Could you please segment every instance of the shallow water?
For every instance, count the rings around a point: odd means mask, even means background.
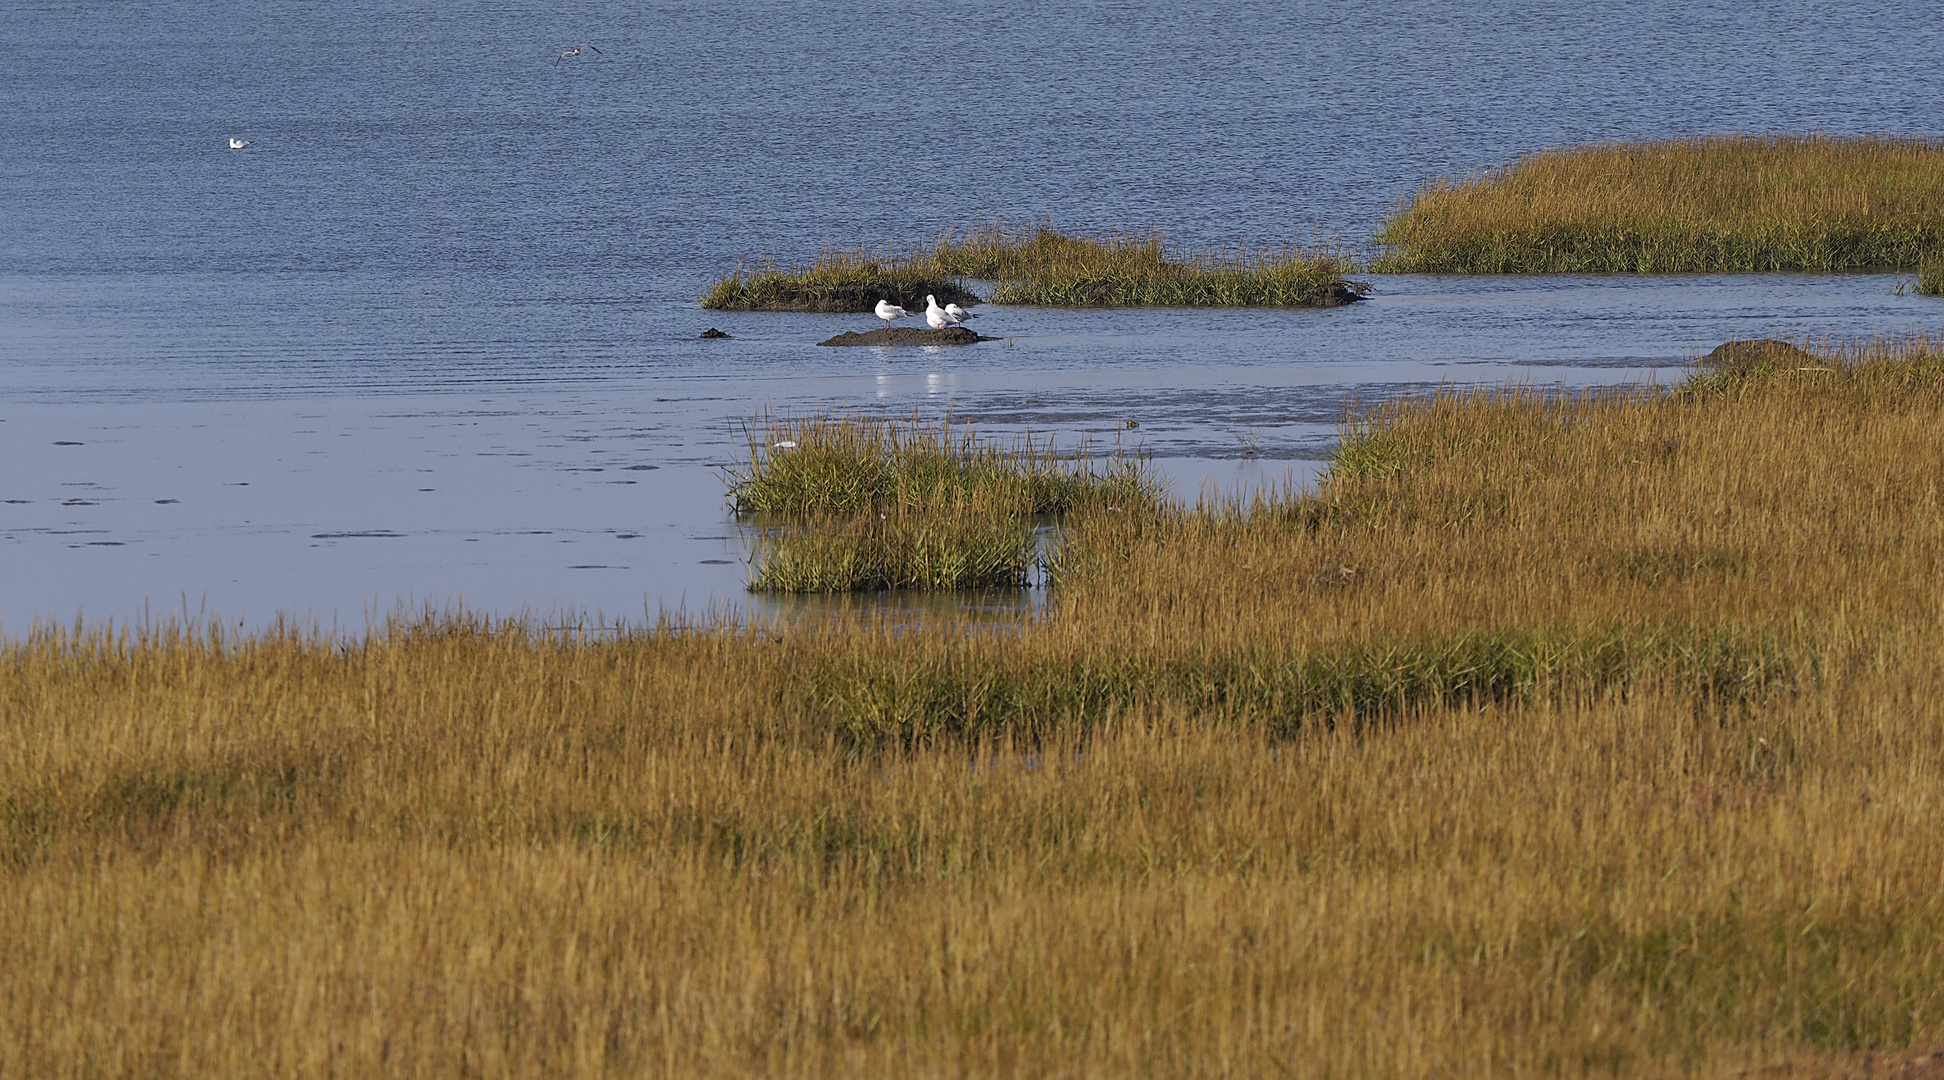
[[[0,75],[0,626],[185,609],[258,623],[278,610],[353,626],[402,602],[463,602],[482,611],[643,613],[746,604],[745,544],[725,515],[719,469],[739,453],[730,425],[764,408],[950,412],[999,433],[1027,430],[1150,452],[1181,493],[1312,479],[1346,406],[1439,385],[1512,381],[1571,386],[1677,380],[1684,363],[1731,336],[1854,336],[1944,327],[1944,302],[1902,294],[1887,275],[1374,279],[1370,302],[1331,311],[1068,311],[983,307],[977,328],[1004,340],[956,350],[817,349],[813,343],[868,318],[701,312],[693,299],[741,254],[811,254],[821,241],[917,239],[982,216],[1037,217],[1080,228],[1157,224],[1185,245],[1368,234],[1420,180],[1560,143],[1705,131],[1935,132],[1944,32],[1912,5],[1823,10],[1642,4],[1609,15],[1575,6],[1405,4],[1353,15],[1322,5],[969,5],[808,15],[773,3],[672,11],[589,4],[561,17],[473,6],[156,4],[119,6],[114,21],[76,5],[12,4],[0,10],[0,44],[33,59]],[[601,56],[556,63],[558,50],[591,41]],[[733,340],[696,340],[712,324]]]

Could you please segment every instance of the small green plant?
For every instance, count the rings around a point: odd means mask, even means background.
[[[1923,296],[1944,296],[1944,265],[1925,268],[1919,271],[1916,286],[1916,293]]]

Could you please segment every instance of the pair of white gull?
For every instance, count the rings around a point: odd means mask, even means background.
[[[978,317],[975,313],[971,313],[954,302],[941,307],[937,302],[934,295],[928,293],[926,317],[928,323],[934,330],[961,325],[964,320]],[[884,328],[888,330],[893,320],[908,317],[910,313],[903,308],[880,299],[873,312],[886,324]]]

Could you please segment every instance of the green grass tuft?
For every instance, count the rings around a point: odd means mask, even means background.
[[[978,503],[1013,518],[1059,514],[1096,505],[1148,505],[1161,499],[1161,484],[1145,458],[1119,453],[1097,458],[1084,446],[1065,456],[1052,443],[1027,437],[1009,446],[980,441],[969,427],[955,429],[947,418],[933,422],[816,414],[802,419],[763,417],[748,431],[749,461],[730,473],[730,497],[738,514],[847,514],[865,510],[931,511]]]
[[[896,422],[885,419],[822,415],[798,420],[764,417],[750,428],[748,463],[730,472],[730,498],[738,514],[752,515],[771,529],[760,545],[751,590],[795,593],[901,589],[956,589],[1025,585],[1038,548],[1034,522],[1086,509],[1151,507],[1163,498],[1162,486],[1146,459],[1119,454],[1097,459],[1084,449],[1065,457],[1050,443],[1025,438],[1007,447],[980,441],[968,428],[954,429],[948,420]]]
[[[1944,296],[1944,266],[1926,268],[1920,271],[1917,283],[1917,291],[1919,295],[1930,296]]]
[[[948,511],[901,509],[888,513],[866,511],[845,517],[818,515],[786,526],[762,542],[763,558],[750,585],[751,591],[790,593],[829,593],[907,589],[944,590],[1026,586],[1036,551],[1036,536],[1031,521],[995,512],[993,508],[973,505]]]

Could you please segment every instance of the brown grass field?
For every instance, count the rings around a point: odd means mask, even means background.
[[[1907,138],[1735,135],[1596,145],[1534,152],[1499,170],[1428,182],[1387,220],[1377,239],[1390,250],[1374,268],[1392,272],[1459,273],[1551,273],[1917,270],[1944,264],[1944,141]]]
[[[1078,514],[1060,557],[1051,615],[1007,630],[830,620],[577,639],[458,616],[392,625],[350,644],[294,632],[40,630],[0,646],[0,1076],[1020,1076],[1621,1076],[1842,1075],[1931,1044],[1944,1007],[1944,348],[1919,341],[1821,350],[1814,365],[1748,357],[1669,392],[1559,398],[1519,388],[1397,403],[1354,425],[1323,488],[1225,505]]]

